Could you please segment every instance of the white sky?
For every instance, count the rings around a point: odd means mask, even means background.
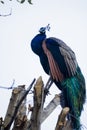
[[[15,87],[21,84],[25,84],[27,88],[28,86],[31,82],[32,82],[33,78],[37,78],[41,75],[43,79],[43,80],[45,84],[48,78],[48,77],[43,70],[39,62],[39,60],[37,56],[32,52],[30,45],[31,39],[37,34],[40,27],[45,26],[49,23],[50,23],[51,28],[50,32],[46,32],[48,37],[52,36],[57,37],[61,39],[67,43],[74,51],[76,54],[77,60],[85,77],[87,83],[87,70],[86,72],[87,64],[87,58],[86,60],[87,51],[86,47],[87,41],[87,0],[51,0],[53,1],[47,0],[32,0],[33,4],[34,5],[29,5],[26,1],[25,4],[21,5],[14,1],[15,2],[7,2],[5,5],[1,6],[0,4],[0,14],[7,14],[9,13],[11,8],[12,8],[12,15],[7,17],[0,17],[0,86],[2,86],[9,87],[12,83],[14,78],[15,80]],[[7,107],[11,94],[11,90],[6,90],[0,89],[0,116],[5,116],[6,111]],[[42,130],[47,129],[55,130],[54,129],[58,116],[57,112],[58,113],[60,109],[60,107],[59,106],[53,114],[52,112],[52,116],[45,121],[42,126]],[[87,102],[84,109],[84,110],[82,114],[81,121],[84,126],[83,125],[84,130],[86,130],[87,128]],[[53,86],[51,94],[52,94],[50,97],[54,96],[57,92],[57,88]],[[49,102],[48,100],[47,103]]]

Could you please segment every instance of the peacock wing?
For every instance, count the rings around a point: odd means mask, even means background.
[[[70,76],[73,75],[71,76],[75,75],[76,71],[76,69],[78,65],[75,54],[69,46],[68,46],[62,41],[58,39],[54,39],[57,41],[58,41],[60,51],[61,55],[65,58],[64,59],[68,72],[69,76]]]
[[[76,59],[75,54],[71,49],[71,48],[66,45],[62,40],[52,37],[50,38],[49,38],[44,41],[43,42],[42,47],[44,51],[47,56],[49,62],[50,70],[51,75],[53,79],[56,79],[56,81],[62,81],[64,79],[64,75],[70,76],[75,74],[76,73],[77,63]]]

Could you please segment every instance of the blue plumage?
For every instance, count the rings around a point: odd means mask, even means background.
[[[37,34],[31,42],[31,47],[34,52],[35,53],[40,56],[43,50],[42,51],[42,46],[41,45],[43,41],[46,37],[46,35],[44,34]],[[38,43],[38,41],[39,41],[39,42]]]
[[[34,53],[35,53],[39,56],[40,60],[40,62],[45,72],[52,77],[52,79],[59,89],[62,91],[64,99],[65,100],[64,107],[69,107],[70,109],[70,118],[72,122],[72,126],[75,130],[79,130],[80,128],[80,118],[81,112],[83,108],[83,105],[85,101],[86,96],[85,85],[85,80],[83,75],[78,64],[76,59],[75,54],[69,46],[67,46],[62,40],[52,37],[48,38],[47,39],[45,34],[46,28],[44,27],[45,28],[41,28],[39,32],[41,33],[39,34],[38,34],[32,39],[31,43],[31,47]]]

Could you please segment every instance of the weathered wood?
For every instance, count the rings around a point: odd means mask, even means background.
[[[13,114],[15,110],[15,106],[16,107],[19,100],[19,96],[20,94],[19,93],[24,89],[25,85],[21,85],[23,86],[18,86],[18,87],[13,89],[11,98],[9,104],[6,115],[4,121],[4,127],[6,127],[8,125],[12,118]]]
[[[26,126],[25,127],[27,119],[26,110],[26,98],[25,98],[20,106],[18,111],[17,114],[16,119],[15,117],[14,125],[12,130],[24,130]],[[19,95],[19,102],[20,100],[24,94],[25,90],[21,91],[21,93]]]
[[[4,126],[3,128],[2,121],[0,123],[0,130],[10,130],[11,125],[14,120],[14,125],[12,130],[41,130],[41,124],[53,111],[59,104],[60,106],[60,94],[55,96],[47,106],[43,110],[43,105],[45,101],[46,93],[44,95],[44,88],[43,84],[42,77],[39,77],[34,87],[34,95],[33,100],[34,104],[32,108],[31,106],[30,109],[32,112],[30,119],[30,120],[27,119],[26,110],[26,97],[30,90],[35,80],[35,78],[27,90],[24,89],[25,85],[19,86],[18,87],[13,89],[12,94],[8,108],[4,121]],[[61,111],[61,112],[58,119],[55,130],[72,130],[71,126],[71,122],[67,120],[66,119],[66,115],[68,114],[69,110],[68,106]],[[47,90],[48,91],[53,82],[51,82],[50,78],[45,88],[45,90]]]
[[[46,118],[53,112],[58,105],[60,105],[60,94],[58,95],[56,94],[54,98],[52,100],[47,106],[47,107],[43,109],[41,117],[41,123],[43,123]],[[27,129],[25,130],[31,130],[31,122],[32,118],[31,120],[27,122]],[[31,112],[34,108],[30,106],[29,110],[30,109]]]
[[[65,125],[62,130],[73,130],[71,126],[71,121],[67,121]]]
[[[0,130],[4,130],[4,122],[2,117],[0,117]]]
[[[43,82],[41,77],[40,76],[36,83],[34,89],[34,105],[31,118],[31,130],[40,130],[41,128],[41,115],[43,107],[43,103],[44,91]]]
[[[4,130],[9,130],[17,114],[19,108],[21,104],[26,97],[30,90],[35,81],[35,78],[24,93],[20,100],[18,100],[19,98],[18,99],[19,94],[18,94],[14,97],[17,98],[14,102],[14,98],[12,98],[13,100],[12,101],[10,100],[9,106],[7,112],[4,122],[5,122],[5,126]],[[13,91],[15,94],[19,92],[15,91],[17,90]],[[13,93],[13,95],[14,95],[14,94]],[[13,96],[12,95],[12,97],[13,97]],[[11,111],[11,112],[10,113],[10,111]]]
[[[22,114],[20,115],[21,114],[17,115],[16,120],[15,118],[14,126],[12,130],[26,130],[27,118],[27,116],[25,115],[23,116]]]
[[[46,109],[45,107],[42,113],[41,123],[51,114],[58,105],[60,105],[60,94],[58,95],[57,93],[55,96],[51,101],[46,107]]]
[[[55,130],[62,130],[64,127],[66,122],[66,118],[65,120],[67,113],[68,115],[69,109],[68,107],[65,107],[61,112],[58,118],[58,119]]]

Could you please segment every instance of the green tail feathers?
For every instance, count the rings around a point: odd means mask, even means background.
[[[70,109],[70,116],[72,123],[72,125],[75,130],[79,130],[81,125],[80,124],[80,118],[81,112],[83,108],[83,104],[85,103],[86,95],[85,80],[81,72],[79,67],[78,66],[76,75],[63,81],[61,84],[63,88],[63,94],[65,101],[65,106],[68,106]]]

